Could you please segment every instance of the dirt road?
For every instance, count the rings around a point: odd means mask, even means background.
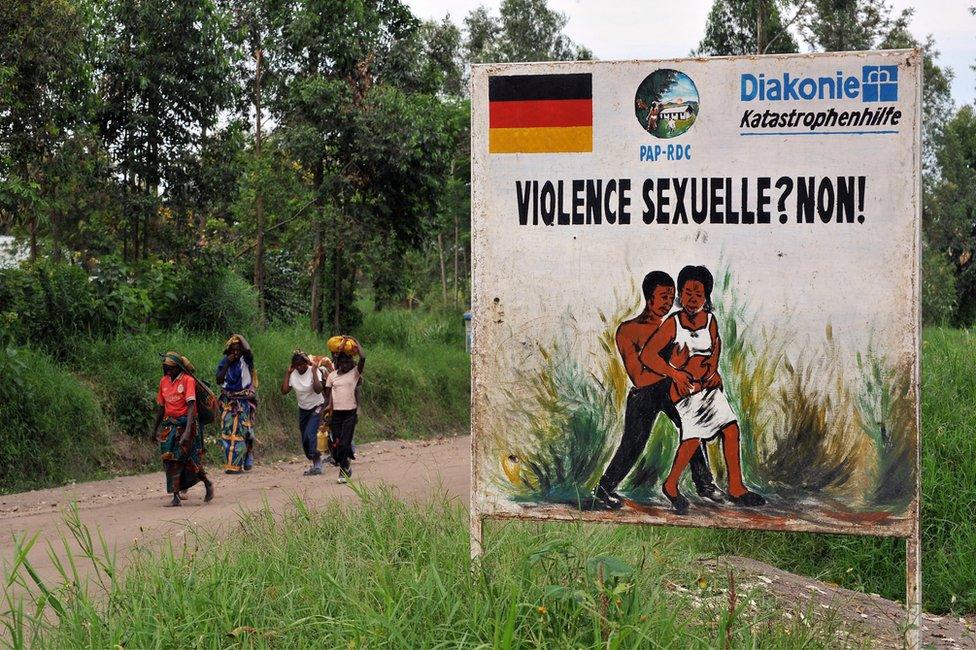
[[[305,459],[297,459],[256,466],[251,473],[240,476],[214,475],[218,497],[210,504],[202,503],[203,486],[196,486],[182,508],[168,508],[162,472],[0,497],[0,564],[5,574],[16,548],[12,538],[39,533],[39,541],[29,556],[42,578],[56,582],[58,575],[48,555],[45,541],[60,544],[63,508],[76,501],[82,521],[93,531],[100,530],[110,548],[114,547],[123,565],[127,550],[137,543],[141,548],[163,539],[176,539],[191,526],[204,526],[216,530],[236,523],[240,510],[258,510],[266,503],[275,511],[284,510],[296,493],[312,505],[340,498],[356,498],[348,486],[336,484],[336,469],[328,466],[324,476],[304,477]],[[741,585],[758,584],[781,603],[785,617],[809,615],[813,612],[832,612],[851,625],[851,645],[858,647],[866,640],[877,647],[898,647],[905,613],[900,604],[785,572],[755,560],[728,558],[722,561],[734,567]],[[469,440],[468,436],[425,441],[386,441],[360,445],[354,467],[356,481],[368,485],[394,485],[402,499],[424,499],[434,490],[442,490],[467,505],[469,494]],[[953,648],[976,648],[973,623],[965,619],[925,615],[922,626],[924,647]],[[709,565],[722,577],[727,565],[713,560]]]
[[[231,476],[211,471],[216,489],[216,499],[204,505],[202,485],[195,486],[181,508],[164,507],[170,500],[165,493],[163,472],[125,477],[0,497],[0,565],[5,576],[15,551],[14,535],[19,538],[39,533],[38,541],[28,557],[43,579],[53,580],[59,577],[47,552],[46,540],[59,546],[64,531],[62,512],[72,502],[77,503],[81,520],[94,533],[98,529],[123,562],[127,551],[135,542],[142,546],[167,538],[176,538],[189,527],[201,525],[216,529],[223,525],[236,523],[238,511],[261,509],[266,501],[274,511],[286,507],[293,495],[299,495],[311,505],[339,498],[355,498],[349,486],[336,484],[337,470],[327,464],[323,476],[303,477],[302,472],[308,464],[303,457],[265,465],[258,463],[248,474]],[[384,483],[395,486],[401,498],[424,498],[437,487],[467,503],[469,488],[469,440],[467,436],[423,441],[385,441],[358,445],[353,479],[367,486]]]

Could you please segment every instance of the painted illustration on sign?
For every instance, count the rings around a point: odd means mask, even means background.
[[[682,72],[670,69],[658,69],[646,77],[637,90],[635,97],[635,110],[637,119],[647,132],[659,138],[673,138],[685,133],[693,124],[699,111],[700,103],[697,88],[689,76]]]
[[[473,510],[479,515],[908,536],[918,509],[918,354],[919,60],[915,51],[795,57],[475,67],[472,88],[472,192],[474,288],[473,411]],[[497,101],[519,101],[489,89],[523,87],[511,77],[535,77],[555,87],[568,74],[575,94],[587,95],[590,152],[560,145],[540,155],[529,141],[520,139],[521,156],[490,146]],[[668,107],[687,106],[689,118],[668,125]],[[700,112],[699,88],[720,111]],[[885,70],[885,93],[874,90],[875,70]],[[672,141],[657,145],[648,133]]]

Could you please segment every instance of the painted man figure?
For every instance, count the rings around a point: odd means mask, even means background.
[[[679,416],[669,396],[671,380],[651,370],[640,361],[640,354],[646,343],[658,329],[673,307],[675,295],[675,284],[673,278],[663,271],[653,271],[643,279],[642,290],[646,302],[644,310],[636,317],[621,323],[616,332],[616,344],[628,375],[633,385],[627,398],[622,439],[610,463],[607,467],[594,491],[594,497],[607,508],[618,509],[623,505],[622,499],[615,489],[631,470],[644,450],[658,414],[664,412],[680,430]],[[694,485],[699,495],[717,502],[723,501],[724,496],[714,483],[703,449],[699,447],[690,461]]]

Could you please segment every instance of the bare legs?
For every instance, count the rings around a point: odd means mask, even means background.
[[[181,476],[184,463],[177,461],[167,461],[166,470],[169,479],[172,496],[172,500],[169,505],[175,507],[181,506],[181,502],[179,494],[181,490]]]
[[[677,451],[670,471],[662,486],[667,496],[674,497],[678,495],[678,480],[684,470],[688,465],[696,450],[700,448],[700,439],[690,439],[681,442]]]
[[[733,422],[725,426],[720,433],[724,458],[728,471],[728,491],[732,501],[738,505],[753,506],[763,505],[765,501],[760,495],[750,492],[743,482],[739,442],[740,432],[737,423]],[[678,490],[678,480],[702,442],[698,439],[690,439],[682,442],[677,450],[672,467],[662,486],[664,493],[680,513],[687,508],[687,500],[683,499]],[[680,507],[681,502],[685,508]]]
[[[721,433],[724,460],[728,469],[728,488],[730,496],[734,498],[742,497],[748,490],[743,483],[742,476],[739,445],[740,431],[737,423],[733,422],[725,427]]]

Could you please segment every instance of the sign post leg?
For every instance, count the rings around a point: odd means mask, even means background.
[[[483,517],[472,507],[470,517],[470,556],[472,561],[478,560],[483,552],[482,542],[483,538]]]
[[[912,534],[906,541],[906,606],[908,617],[908,623],[905,634],[905,646],[907,650],[920,650],[921,644],[922,605],[921,594],[921,554],[920,535],[918,517],[915,516]]]

